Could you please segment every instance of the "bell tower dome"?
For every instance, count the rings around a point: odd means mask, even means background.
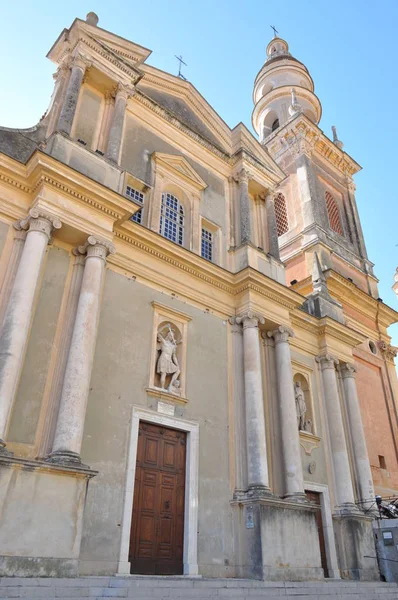
[[[314,92],[314,84],[306,66],[290,54],[287,42],[276,36],[268,45],[266,50],[267,60],[255,79],[253,95],[254,107],[252,118],[253,127],[259,136],[261,142],[268,138],[273,132],[299,113],[304,113],[313,123],[318,124],[320,120],[322,108],[319,100]]]

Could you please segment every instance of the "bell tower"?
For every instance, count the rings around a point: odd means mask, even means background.
[[[280,255],[285,265],[287,282],[306,294],[306,283],[310,282],[316,253],[323,271],[330,269],[344,276],[374,298],[378,298],[377,281],[373,273],[373,264],[368,260],[355,198],[355,185],[352,178],[362,167],[343,150],[343,143],[338,138],[336,128],[333,126],[333,139],[329,139],[319,127],[322,111],[321,104],[314,91],[314,83],[306,66],[290,54],[288,42],[276,36],[267,46],[265,62],[254,81],[252,123],[261,143],[286,174],[286,178],[274,192],[273,199],[276,217]]]

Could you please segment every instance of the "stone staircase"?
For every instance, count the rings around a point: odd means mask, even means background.
[[[92,598],[130,598],[140,600],[223,600],[281,600],[285,598],[300,600],[315,600],[319,598],[333,600],[398,600],[398,583],[352,582],[336,580],[327,580],[323,582],[270,582],[236,579],[207,579],[203,578],[139,576],[117,577],[83,577],[66,579],[44,578],[0,578],[0,598],[15,599],[71,600]]]

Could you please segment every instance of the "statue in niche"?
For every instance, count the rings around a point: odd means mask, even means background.
[[[160,382],[161,388],[173,394],[180,395],[180,383],[178,380],[181,372],[176,352],[177,346],[181,342],[176,340],[175,334],[170,324],[168,324],[159,331],[157,335],[159,355],[156,370],[160,377]],[[171,376],[170,383],[166,389],[166,376]],[[165,330],[169,331],[164,335]]]
[[[307,431],[307,423],[306,418],[307,409],[304,392],[299,381],[295,381],[295,392],[296,410],[298,430],[301,431]],[[310,430],[311,428],[312,422],[310,425]]]

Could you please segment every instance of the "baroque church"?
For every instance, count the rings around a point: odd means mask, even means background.
[[[92,13],[63,30],[46,56],[56,65],[54,92],[47,112],[37,125],[28,129],[0,129],[0,575],[53,576],[144,574],[245,578],[286,581],[332,578],[378,580],[372,524],[375,494],[385,497],[398,494],[397,376],[387,327],[398,320],[398,313],[379,299],[377,280],[367,254],[356,202],[354,176],[361,166],[345,152],[335,130],[330,140],[319,127],[322,109],[308,68],[291,54],[287,42],[275,36],[268,45],[264,62],[253,84],[253,134],[241,123],[231,130],[191,83],[146,64],[151,51],[99,27],[97,15]]]

